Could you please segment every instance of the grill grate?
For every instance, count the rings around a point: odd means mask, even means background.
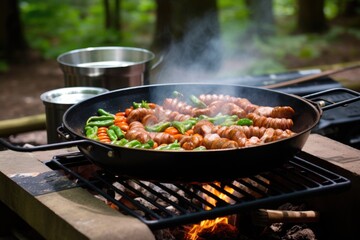
[[[202,184],[183,184],[177,183],[173,184],[156,182],[147,182],[134,179],[128,179],[104,170],[96,171],[91,179],[86,179],[71,169],[76,165],[92,164],[85,159],[81,153],[77,153],[70,155],[55,156],[48,164],[53,170],[63,169],[82,186],[101,195],[106,199],[114,204],[124,213],[136,217],[153,229],[158,229],[199,222],[199,221],[233,214],[243,209],[258,208],[268,204],[300,197],[317,194],[327,191],[342,189],[350,185],[350,180],[334,172],[306,160],[314,157],[303,152],[282,166],[260,174],[246,178],[236,179],[231,182]],[[219,193],[225,196],[226,201],[219,197]]]

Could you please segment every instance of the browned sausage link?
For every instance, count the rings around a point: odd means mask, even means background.
[[[208,105],[215,101],[220,101],[233,103],[235,104],[244,110],[248,113],[255,111],[258,107],[257,105],[251,103],[248,99],[244,98],[240,98],[234,97],[228,95],[224,95],[220,94],[219,95],[215,94],[209,95],[211,94],[203,94],[199,96],[199,99],[203,101],[204,103]]]
[[[253,112],[261,116],[276,118],[291,118],[293,117],[295,113],[294,109],[289,106],[280,106],[274,107],[260,106]]]
[[[153,125],[159,122],[157,117],[153,114],[149,114],[145,115],[142,119],[141,123],[145,126],[148,126]]]
[[[195,124],[193,129],[194,133],[201,134],[199,135],[206,136],[204,135],[208,134],[212,133],[212,130],[214,126],[214,124],[207,120],[201,120]]]
[[[232,102],[233,97],[229,96],[231,95],[215,94],[201,94],[199,97],[199,99],[205,103],[206,105],[210,105],[211,103],[215,101]]]
[[[266,130],[266,128],[265,127],[251,126],[235,126],[239,129],[245,134],[247,138],[256,137],[261,138]]]
[[[174,111],[167,109],[165,111],[165,109],[161,107],[157,107],[155,111],[155,115],[164,122],[169,121],[184,121],[189,119],[192,117],[189,115],[183,114],[176,111]]]
[[[139,121],[135,121],[129,124],[129,130],[126,132],[125,137],[126,139],[130,141],[133,140],[137,140],[141,142],[141,143],[145,143],[150,140],[151,140],[151,138],[149,134],[145,129],[142,123],[138,122]]]
[[[217,134],[206,134],[204,138],[203,145],[208,149],[218,149],[233,148],[237,148],[239,147],[236,141],[230,140],[226,138],[222,138]]]
[[[163,103],[163,105],[164,109],[168,109],[179,112],[180,113],[189,115],[193,116],[194,108],[186,103],[181,101],[176,98],[166,98]]]
[[[149,114],[153,114],[155,112],[151,109],[142,108],[139,108],[132,110],[127,118],[127,121],[129,124],[134,121],[139,121],[141,122],[143,117]]]
[[[280,118],[274,118],[261,116],[253,113],[250,113],[246,116],[252,120],[255,126],[262,127],[270,128],[281,129],[285,130],[286,129],[291,129],[292,125],[293,127],[293,123],[292,119]]]
[[[295,113],[294,109],[289,106],[281,106],[277,107],[274,107],[271,113],[270,117],[277,118],[291,118],[293,117]]]
[[[237,126],[233,125],[232,128],[236,128],[237,129],[241,132],[245,134],[246,138],[256,137],[261,138],[263,135],[266,129],[265,127],[251,126]],[[224,131],[224,130],[229,127],[224,126],[216,125],[218,126],[214,126],[214,127],[212,130],[213,133],[218,133],[218,131]]]
[[[232,115],[236,115],[240,118],[242,118],[246,116],[246,112],[240,107],[235,104],[234,103],[217,100],[218,101],[214,101],[205,108],[203,109],[196,109],[194,115],[196,116],[205,115],[210,116],[214,116],[220,113],[225,114]]]
[[[150,137],[152,138],[154,142],[158,143],[158,145],[165,144],[173,143],[175,140],[175,138],[170,134],[162,132],[149,132]]]
[[[233,140],[237,141],[235,140],[242,138],[246,138],[246,135],[239,129],[235,126],[231,126],[227,127],[223,127],[219,128],[217,132],[216,132],[220,137],[227,138]]]
[[[203,141],[203,137],[202,136],[198,134],[195,134],[191,136],[186,136],[182,137],[179,143],[182,148],[186,150],[192,150],[202,145]]]

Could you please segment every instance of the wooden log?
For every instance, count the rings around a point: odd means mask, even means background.
[[[13,119],[4,120],[0,121],[0,137],[5,137],[13,134],[31,131],[37,130],[41,130],[46,129],[46,115],[44,114],[37,114],[39,115],[35,115],[29,116]]]

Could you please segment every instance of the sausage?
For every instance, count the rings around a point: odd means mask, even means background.
[[[218,149],[233,148],[237,148],[238,146],[237,142],[226,138],[222,138],[217,134],[206,134],[204,138],[203,144],[206,148],[207,149]]]
[[[213,102],[203,109],[195,109],[194,112],[194,116],[206,115],[209,116],[214,116],[220,113],[227,115],[236,115],[240,118],[246,117],[246,113],[242,108],[235,104],[231,102],[219,101],[213,101]]]
[[[279,129],[283,129],[283,130],[287,129],[291,129],[293,125],[293,123],[292,119],[282,118],[276,118],[261,116],[254,113],[249,113],[247,116],[248,118],[252,120],[255,126],[262,127]]]
[[[137,121],[135,121],[129,124],[129,130],[126,132],[125,137],[127,139],[131,141],[132,140],[137,140],[141,142],[141,143],[145,143],[151,140],[150,134],[146,131],[143,124]]]
[[[173,111],[169,109],[164,109],[163,107],[159,106],[155,109],[155,115],[160,121],[158,122],[165,121],[184,121],[189,119],[192,117],[189,115],[180,113],[176,111]]]
[[[141,122],[144,126],[148,126],[153,125],[159,122],[158,118],[153,114],[148,114],[146,115],[142,118]]]
[[[287,118],[291,119],[294,115],[295,113],[294,109],[289,106],[284,106],[270,107],[260,106],[253,112],[261,116],[276,118]]]
[[[149,134],[151,138],[155,142],[159,144],[157,145],[173,143],[175,140],[174,136],[170,134],[162,132],[149,132]]]
[[[168,109],[179,112],[179,113],[186,114],[192,116],[194,115],[194,112],[195,108],[185,102],[183,102],[176,98],[167,98],[163,101],[163,105],[164,109]]]
[[[233,103],[240,107],[241,108],[247,113],[254,112],[258,107],[258,105],[252,104],[249,100],[245,98],[241,98],[235,97],[229,95],[215,94],[203,94],[199,96],[199,99],[208,105],[215,101],[220,101]]]
[[[137,121],[141,122],[143,117],[149,114],[153,114],[155,110],[143,108],[138,108],[133,110],[128,114],[127,121],[129,124],[133,122],[133,121]]]
[[[193,129],[194,133],[201,134],[199,135],[206,136],[204,135],[208,134],[212,133],[212,130],[214,126],[214,124],[207,120],[201,120],[195,124]]]
[[[203,143],[203,136],[202,136],[199,134],[195,134],[191,136],[186,136],[182,137],[179,143],[182,148],[186,150],[192,150],[202,145]]]

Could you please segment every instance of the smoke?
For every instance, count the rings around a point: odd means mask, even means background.
[[[191,82],[209,81],[210,79],[221,67],[223,55],[222,54],[222,42],[220,37],[219,24],[216,16],[213,15],[216,13],[208,13],[197,19],[192,21],[187,25],[187,29],[181,39],[177,40],[173,40],[169,47],[163,56],[163,60],[158,69],[155,75],[151,77],[151,83]]]

